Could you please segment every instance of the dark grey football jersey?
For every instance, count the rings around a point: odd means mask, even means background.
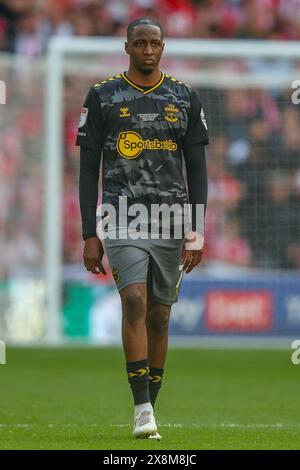
[[[95,148],[103,152],[103,193],[102,202],[113,204],[117,209],[120,196],[126,196],[128,205],[140,203],[150,208],[150,204],[187,204],[187,193],[183,176],[182,159],[182,149],[186,140],[190,143],[208,143],[207,129],[202,107],[196,94],[189,86],[162,72],[160,81],[154,86],[145,90],[129,80],[124,73],[95,84],[90,90],[83,106],[78,132],[77,145]]]

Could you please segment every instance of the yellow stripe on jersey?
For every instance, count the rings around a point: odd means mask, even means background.
[[[147,94],[158,88],[162,83],[164,81],[165,75],[163,72],[160,81],[154,86],[148,90],[144,91],[143,88],[140,87],[134,83],[123,73],[121,75],[124,80],[132,86],[143,93],[143,94]]]
[[[185,85],[185,83],[184,83],[181,81],[180,81],[174,77],[172,77],[168,74],[164,74],[166,75],[164,76],[168,78],[172,80],[170,81],[178,82],[176,83],[181,84]]]
[[[95,88],[96,88],[102,85],[103,84],[107,83],[108,81],[112,81],[116,79],[114,78],[121,78],[121,74],[118,74],[118,75],[106,79],[101,82],[95,84],[94,87]]]

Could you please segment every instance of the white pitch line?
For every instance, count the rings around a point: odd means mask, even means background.
[[[192,423],[188,425],[177,423],[158,423],[158,427],[173,428],[188,428],[192,427],[199,428],[234,428],[255,429],[259,428],[266,429],[272,428],[276,429],[291,428],[300,428],[300,423],[250,423],[246,424],[236,423],[214,423],[210,424],[202,423]],[[32,424],[26,423],[16,423],[12,424],[0,423],[0,428],[25,428],[29,429],[35,427],[39,427],[44,426],[50,428],[62,428],[66,427],[70,428],[85,427],[102,428],[103,424],[98,423],[84,424],[80,423],[50,424],[40,424],[36,423]],[[128,423],[112,424],[109,426],[119,428],[132,426]]]
[[[27,428],[33,426],[29,424],[1,424],[0,422],[0,428],[7,428],[11,427],[22,428]]]
[[[157,425],[160,427],[178,428],[180,428],[184,426],[181,424],[175,424],[177,423],[171,424],[172,423],[160,424],[158,423]],[[129,424],[112,424],[109,426],[114,427],[128,427],[131,425]]]
[[[162,424],[158,423],[157,425],[158,427],[179,428],[191,428],[189,427],[203,428],[249,428],[247,429],[254,428],[279,428],[277,429],[286,428],[300,428],[300,423],[269,423],[271,424],[261,423],[242,424],[234,423],[224,423],[206,424],[192,423],[188,425],[178,424],[176,423],[172,424],[170,423],[166,424]],[[128,424],[111,424],[112,427],[126,427],[131,426]]]
[[[240,428],[279,428],[277,429],[286,428],[300,428],[300,423],[288,423],[282,424],[284,423],[279,423],[271,424],[273,423],[268,424],[264,424],[260,423],[262,424],[248,424],[244,425],[238,424],[224,424],[220,426],[224,427],[228,427],[235,428],[233,427]]]

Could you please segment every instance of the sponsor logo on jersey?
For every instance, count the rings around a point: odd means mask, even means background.
[[[83,127],[86,123],[88,115],[88,110],[89,112],[88,108],[82,107],[81,109],[80,120],[78,125],[78,129],[79,128]]]
[[[119,117],[130,117],[131,113],[130,115],[129,108],[127,107],[121,107],[119,111]]]
[[[119,134],[117,142],[117,150],[120,155],[125,158],[129,159],[133,159],[139,156],[143,150],[162,150],[177,151],[177,143],[171,140],[166,140],[162,141],[157,139],[151,140],[143,140],[140,134],[134,131],[126,131]]]
[[[164,109],[166,113],[164,117],[168,122],[176,122],[178,121],[178,117],[177,115],[179,111],[179,110],[175,105],[171,104],[168,104]]]

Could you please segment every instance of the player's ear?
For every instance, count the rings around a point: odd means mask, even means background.
[[[125,50],[127,54],[129,54],[128,49],[128,43],[126,40],[124,44],[125,46]]]

